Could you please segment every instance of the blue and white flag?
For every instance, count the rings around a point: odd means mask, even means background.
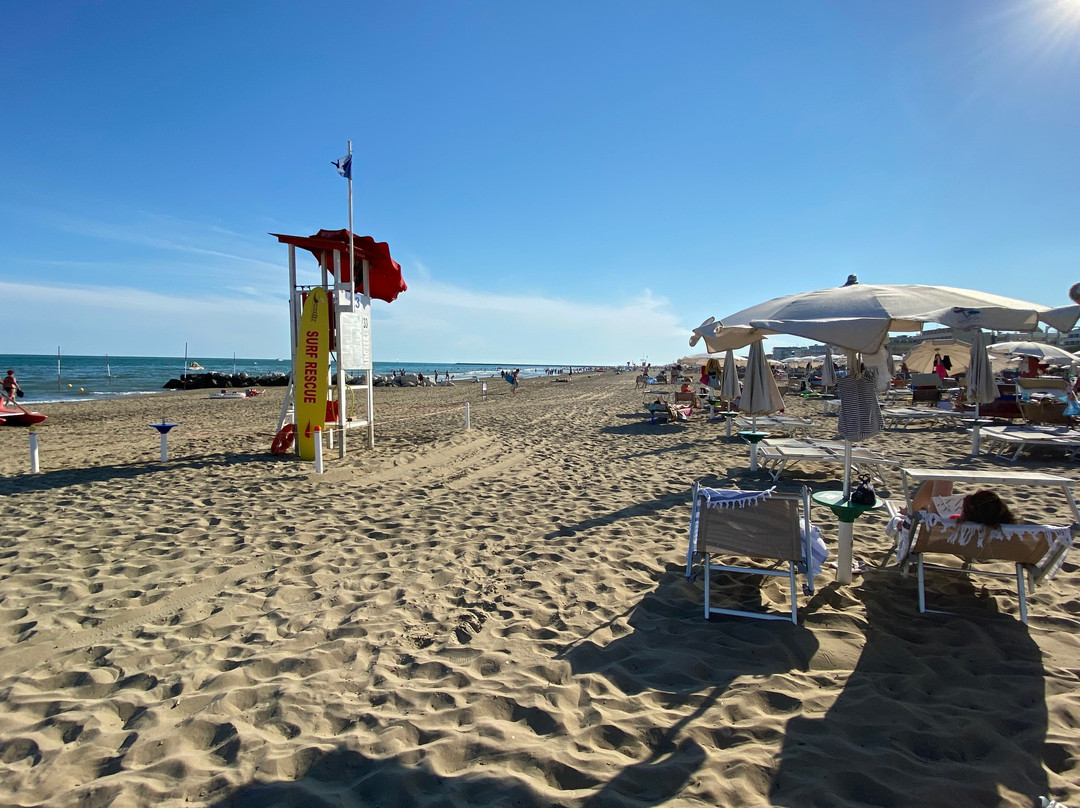
[[[332,162],[340,175],[345,178],[351,180],[351,167],[352,155],[350,154]]]

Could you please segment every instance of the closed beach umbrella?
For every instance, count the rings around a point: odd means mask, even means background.
[[[821,377],[822,393],[826,393],[828,389],[835,386],[837,382],[833,362],[831,346],[827,346],[821,373]],[[823,414],[827,412],[827,399],[823,397]]]
[[[784,409],[785,405],[773,375],[765,358],[762,342],[758,340],[750,348],[747,367],[744,378],[742,394],[739,405],[739,410],[752,416],[771,414]]]
[[[993,402],[997,397],[997,388],[989,354],[986,350],[990,339],[985,332],[980,331],[975,334],[971,344],[967,374],[967,384],[966,397],[968,402],[976,404],[976,415],[972,440],[972,457],[979,454],[980,429],[979,420],[979,404]]]
[[[720,390],[720,399],[728,403],[729,409],[732,402],[739,399],[741,393],[737,370],[736,361],[732,350],[728,350],[725,357],[722,380]]]
[[[827,346],[823,364],[821,380],[823,388],[833,387],[836,383],[836,377],[835,373],[831,346]]]
[[[997,397],[997,388],[989,355],[987,350],[989,339],[986,333],[981,331],[974,335],[969,354],[966,398],[969,403],[979,404],[993,402]]]
[[[742,395],[739,401],[739,410],[752,416],[751,432],[743,434],[751,443],[750,471],[757,470],[757,442],[762,436],[756,429],[756,417],[777,412],[783,409],[785,405],[772,372],[765,358],[762,341],[760,340],[751,345],[748,357],[748,362],[744,377]]]

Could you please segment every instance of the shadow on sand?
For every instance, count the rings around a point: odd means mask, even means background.
[[[55,490],[88,483],[135,479],[145,475],[158,473],[164,470],[189,469],[197,470],[256,461],[265,462],[279,462],[283,460],[266,453],[219,453],[184,460],[154,461],[139,463],[93,466],[81,469],[67,469],[0,479],[0,495],[8,495]]]
[[[1045,744],[1047,720],[1041,652],[1017,617],[997,612],[994,600],[980,596],[967,578],[945,575],[930,580],[938,605],[961,609],[969,616],[918,614],[912,584],[893,570],[880,570],[849,592],[866,606],[865,646],[839,697],[821,719],[798,716],[787,723],[778,769],[770,796],[773,805],[803,808],[810,806],[992,806],[1016,804],[1016,794],[1033,806],[1048,789],[1043,760],[1055,752]],[[1012,798],[999,796],[999,786],[1014,793]]]

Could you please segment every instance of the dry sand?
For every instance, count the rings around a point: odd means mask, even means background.
[[[800,625],[701,617],[701,585],[682,576],[691,483],[764,488],[766,477],[748,474],[748,448],[699,415],[684,425],[650,425],[631,375],[596,374],[566,383],[528,379],[516,395],[495,383],[484,401],[479,386],[376,390],[377,447],[368,451],[357,432],[345,461],[328,450],[325,476],[293,458],[268,454],[282,390],[251,400],[209,400],[204,392],[42,407],[51,418],[40,430],[42,474],[28,475],[27,430],[1,427],[3,537],[0,555],[0,804],[24,806],[433,806],[437,805],[1030,806],[1043,794],[1080,805],[1080,584],[1075,552],[1057,577],[1032,595],[1030,627],[1021,625],[1006,581],[933,578],[931,598],[960,610],[949,617],[917,614],[913,581],[900,578],[878,513],[856,524],[856,553],[872,567],[851,586],[837,587],[828,571],[803,605]],[[1077,477],[1077,464],[1059,458],[969,461],[966,432],[918,427],[866,442],[913,465],[1044,469]],[[1026,517],[1068,523],[1063,502],[1029,493],[1012,501]],[[785,582],[727,586],[727,591],[783,608]],[[838,488],[838,466],[806,465],[785,478],[823,488]],[[179,421],[164,465],[149,421]],[[822,438],[836,430],[817,405],[795,399],[787,412],[815,416]],[[837,526],[827,510],[813,510],[833,551]],[[472,430],[463,430],[465,401],[471,402]]]

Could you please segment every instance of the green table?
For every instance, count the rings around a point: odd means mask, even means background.
[[[839,521],[838,536],[837,583],[848,584],[852,581],[853,537],[853,525],[858,516],[867,511],[878,509],[884,506],[884,502],[876,497],[873,505],[863,505],[850,502],[841,491],[819,491],[812,494],[813,502],[830,508]]]
[[[738,432],[738,436],[750,443],[751,450],[750,457],[750,471],[756,471],[758,467],[757,446],[758,443],[768,437],[770,433],[749,430]]]

